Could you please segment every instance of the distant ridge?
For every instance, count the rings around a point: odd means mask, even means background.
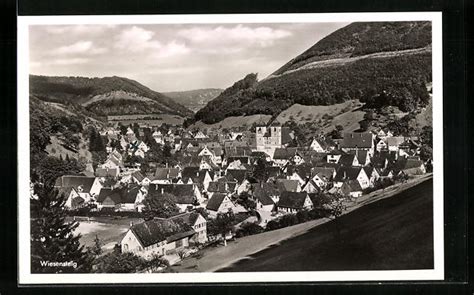
[[[42,76],[30,75],[30,94],[42,100],[52,102],[67,104],[80,104],[90,111],[100,116],[119,114],[134,114],[165,113],[187,117],[192,115],[191,111],[168,97],[158,92],[154,91],[134,80],[116,76],[100,78],[48,76]]]

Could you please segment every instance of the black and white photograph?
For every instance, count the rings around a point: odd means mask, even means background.
[[[376,280],[443,280],[443,185],[441,13],[369,13],[362,14],[121,16],[19,17],[19,51],[26,57],[19,62],[19,91],[18,114],[23,128],[19,128],[19,203],[20,283],[74,283],[314,281]]]

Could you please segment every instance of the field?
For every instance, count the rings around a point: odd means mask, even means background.
[[[395,196],[372,203],[341,217],[336,221],[332,221],[312,229],[304,234],[282,242],[276,246],[270,247],[219,271],[225,272],[272,271],[318,271],[341,270],[375,270],[428,269],[433,268],[433,246],[432,179],[406,190]]]
[[[197,122],[189,127],[189,129],[198,128],[229,128],[242,126],[246,126],[250,127],[253,123],[261,121],[266,122],[272,117],[269,115],[252,115],[248,116],[234,116],[228,117],[221,121],[213,124],[206,124],[200,121]]]
[[[108,116],[107,121],[110,123],[116,123],[120,122],[121,124],[126,125],[136,123],[140,125],[145,124],[153,126],[160,126],[165,123],[167,124],[174,125],[178,126],[183,124],[184,118],[176,115],[164,114],[140,114],[136,115],[124,115]]]
[[[127,218],[117,219],[102,217],[104,218],[94,218],[93,221],[79,221],[79,227],[75,230],[75,234],[81,234],[80,243],[87,247],[88,246],[92,246],[94,244],[94,240],[97,235],[101,241],[103,250],[106,251],[112,250],[115,244],[119,242],[129,228],[132,221],[135,224],[142,221],[139,219]]]

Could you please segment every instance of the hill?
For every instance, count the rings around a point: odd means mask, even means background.
[[[350,100],[358,100],[373,108],[390,105],[398,107],[402,111],[407,112],[426,105],[429,99],[425,84],[431,81],[431,24],[427,22],[371,22],[369,23],[353,23],[329,35],[301,54],[290,61],[268,77],[258,82],[256,74],[250,74],[226,90],[196,113],[194,120],[210,124],[218,122],[229,116],[246,116],[256,114],[264,114],[276,117],[283,111],[295,104],[321,106],[327,106],[343,103]]]
[[[332,221],[314,228],[302,235],[289,239],[249,256],[226,268],[219,270],[219,272],[286,271],[327,271],[360,270],[390,270],[433,269],[433,180],[427,180],[396,195],[364,206],[339,218],[337,222]],[[258,239],[258,235],[252,237]]]
[[[208,102],[212,100],[222,93],[223,89],[213,88],[207,88],[205,89],[200,89],[185,91],[167,92],[163,92],[164,95],[171,98],[176,102],[186,107],[192,111],[196,112],[205,106]]]
[[[170,98],[158,92],[152,90],[136,81],[121,77],[88,78],[86,77],[54,77],[30,75],[30,94],[42,100],[64,104],[79,104],[83,106],[87,109],[100,116],[124,114],[135,114],[164,113],[178,115],[185,117],[192,115],[191,111],[185,107],[175,102]]]

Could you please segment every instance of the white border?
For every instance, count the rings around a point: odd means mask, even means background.
[[[245,282],[288,282],[383,281],[444,280],[443,180],[443,108],[442,85],[442,12],[401,12],[397,13],[341,13],[319,14],[231,14],[209,15],[132,15],[110,16],[18,16],[18,23],[18,175],[18,205],[19,221],[18,225],[19,259],[19,284],[69,284],[156,283],[222,283]],[[30,274],[30,263],[29,158],[29,132],[29,77],[28,25],[73,24],[148,24],[235,23],[277,23],[383,21],[416,21],[432,21],[433,95],[433,117],[434,199],[433,205],[434,245],[434,270],[382,271],[321,271],[222,273],[173,273],[151,274]]]

